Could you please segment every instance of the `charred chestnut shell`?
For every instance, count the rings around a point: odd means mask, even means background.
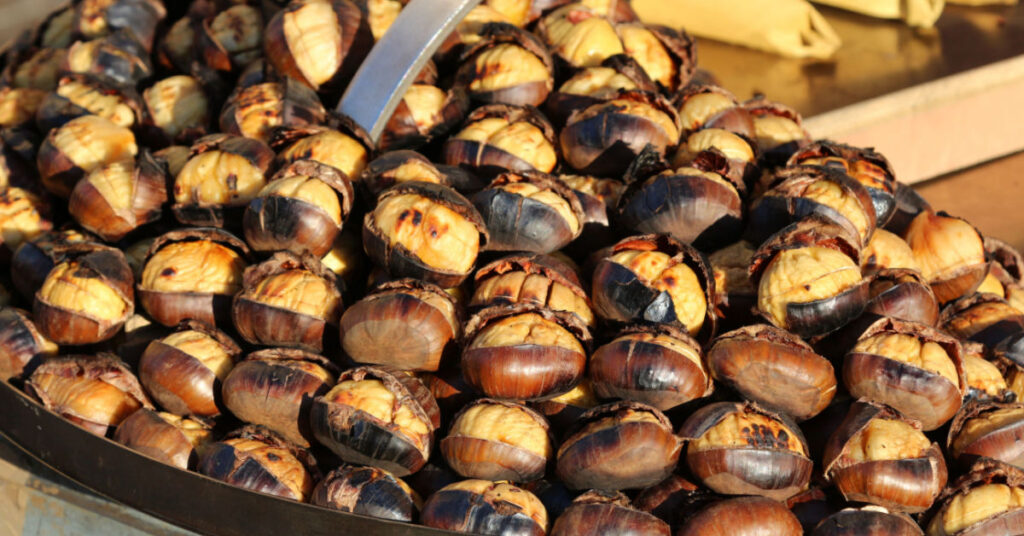
[[[378,518],[404,522],[412,522],[420,509],[421,501],[418,495],[402,480],[379,468],[343,465],[328,473],[317,485],[310,497],[310,504]]]
[[[904,269],[882,269],[869,278],[870,297],[864,312],[934,326],[939,322],[939,304],[926,280],[916,271]]]
[[[886,225],[896,209],[896,187],[897,183],[892,166],[884,156],[870,148],[860,148],[833,142],[826,140],[821,140],[806,146],[792,155],[787,164],[788,166],[801,165],[814,165],[833,168],[843,171],[865,187],[870,197],[877,223],[879,227]]]
[[[461,87],[454,87],[446,91],[432,84],[418,82],[409,87],[385,127],[377,147],[382,151],[389,151],[397,149],[421,147],[446,134],[465,117],[470,108],[469,98]]]
[[[219,121],[220,130],[227,134],[246,137],[269,143],[273,130],[299,129],[324,123],[328,115],[315,92],[306,86],[286,76],[282,82],[265,82],[245,87],[238,87],[228,98],[220,114]]]
[[[513,403],[488,399],[480,399],[467,405],[454,417],[448,435],[439,442],[439,448],[449,466],[463,477],[498,481],[529,482],[542,477],[552,453],[547,422],[539,413],[525,406]],[[516,433],[513,437],[506,432],[511,426],[515,426]]]
[[[467,480],[447,485],[430,496],[424,504],[420,522],[430,527],[462,532],[492,535],[525,536],[544,536],[548,523],[546,511],[542,503],[532,493],[506,483],[498,483],[482,480]]]
[[[827,517],[816,526],[809,536],[924,536],[923,532],[916,522],[906,514],[890,512],[883,508],[875,506],[869,506],[860,508],[846,508]]]
[[[442,148],[442,160],[445,164],[462,167],[482,177],[492,177],[504,171],[521,172],[530,171],[551,172],[556,164],[555,131],[545,117],[534,108],[513,106],[502,104],[492,104],[477,108],[466,117],[463,132],[476,123],[490,119],[501,119],[509,125],[501,129],[507,131],[514,127],[515,132],[506,132],[507,141],[503,143],[496,141],[492,132],[483,139],[475,139],[457,134],[446,141]],[[518,150],[521,144],[523,148],[545,146],[531,150],[537,158],[529,158],[524,151]]]
[[[162,209],[167,200],[167,177],[164,165],[144,149],[135,162],[118,162],[96,169],[77,182],[71,192],[67,207],[71,215],[84,229],[92,232],[108,242],[116,242],[140,226],[159,220],[163,215]],[[122,190],[129,195],[124,198],[120,196]]]
[[[10,262],[10,272],[12,283],[24,299],[31,301],[47,276],[59,260],[76,251],[88,251],[98,246],[102,243],[91,235],[73,228],[66,228],[61,230],[43,232],[25,241],[15,250]]]
[[[358,179],[358,184],[362,185],[374,198],[385,190],[397,184],[410,181],[431,182],[445,185],[462,192],[478,191],[484,184],[474,176],[458,168],[434,165],[426,156],[411,150],[393,150],[384,153],[368,163]]]
[[[212,431],[208,424],[189,418],[183,418],[170,414],[161,413],[145,408],[140,408],[120,423],[114,433],[114,440],[136,451],[169,465],[185,470],[194,467],[198,460],[198,452],[203,445],[212,439]]]
[[[2,307],[0,311],[0,381],[5,381],[9,379],[20,379],[24,373],[29,373],[44,360],[57,354],[58,347],[39,332],[27,311],[12,307]]]
[[[213,70],[236,72],[252,62],[262,57],[262,43],[264,35],[264,21],[260,9],[255,6],[242,4],[232,6],[218,12],[214,8],[203,13],[196,29],[195,46],[204,64]]]
[[[109,120],[120,127],[133,128],[139,126],[144,115],[140,96],[132,88],[119,85],[95,76],[80,74],[75,74],[62,77],[55,91],[47,95],[40,105],[36,113],[36,122],[40,131],[45,132],[56,128],[73,119],[84,115],[93,114]]]
[[[571,535],[588,536],[612,533],[627,536],[642,535],[661,536],[668,536],[672,533],[669,525],[651,514],[638,509],[631,504],[627,496],[620,492],[609,492],[593,490],[578,497],[572,503],[556,520],[550,532],[551,536],[567,536]]]
[[[523,173],[504,173],[495,178],[487,187],[473,196],[473,204],[479,212],[487,228],[489,239],[487,247],[491,250],[510,251],[527,251],[545,254],[559,250],[579,236],[582,231],[585,215],[576,195],[561,182],[550,176],[527,172]]]
[[[1001,403],[989,401],[983,401],[966,405],[951,424],[947,440],[947,446],[950,456],[965,467],[982,458],[994,459],[1019,468],[1024,467],[1024,445],[1019,439],[1024,428],[1024,403]]]
[[[975,294],[960,299],[947,306],[942,312],[938,323],[944,331],[958,338],[981,343],[990,348],[994,348],[1005,339],[1024,331],[1024,314],[996,295],[990,294]]]
[[[229,434],[222,440],[208,445],[202,450],[197,470],[202,474],[234,486],[257,492],[303,502],[309,497],[315,480],[319,473],[315,466],[315,460],[309,452],[290,443],[282,437],[263,427],[249,425]]]
[[[489,23],[482,28],[479,41],[465,50],[459,60],[460,66],[455,75],[455,84],[465,88],[471,99],[485,103],[538,106],[544,103],[554,84],[554,63],[545,46],[534,35],[511,24]],[[509,77],[515,82],[509,85],[502,77]],[[502,63],[515,62],[510,66]],[[500,80],[489,80],[497,76]]]
[[[739,497],[716,502],[704,508],[688,519],[675,536],[700,536],[715,535],[752,536],[762,534],[771,534],[775,536],[798,536],[803,534],[803,530],[797,518],[783,503],[763,497]]]
[[[811,142],[811,137],[804,128],[801,115],[795,109],[767,99],[755,97],[743,103],[742,107],[747,111],[753,122],[755,137],[763,165],[767,167],[775,167],[783,165],[793,153]]]

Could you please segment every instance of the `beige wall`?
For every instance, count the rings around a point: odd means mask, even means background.
[[[65,3],[65,0],[0,0],[0,43],[5,43],[17,35],[18,31],[39,20],[52,10]]]

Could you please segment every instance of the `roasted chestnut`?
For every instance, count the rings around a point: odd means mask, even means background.
[[[58,127],[75,118],[84,115],[93,114],[109,120],[117,126],[128,128],[135,128],[142,122],[143,113],[141,99],[134,91],[94,76],[78,74],[62,77],[56,90],[48,95],[38,108],[35,115],[38,128],[44,132]]]
[[[754,323],[756,318],[757,291],[750,279],[748,271],[755,247],[746,241],[737,241],[708,255],[715,281],[716,307],[721,324],[720,329],[736,328]]]
[[[743,109],[747,111],[752,120],[754,129],[754,136],[758,149],[768,166],[781,165],[797,150],[811,141],[811,137],[804,128],[801,115],[795,110],[779,103],[762,98],[755,98],[742,103]],[[884,219],[879,219],[880,224],[884,223]]]
[[[470,386],[489,397],[513,400],[534,400],[548,398],[567,392],[579,381],[584,371],[587,353],[591,340],[589,331],[575,314],[541,308],[527,303],[505,306],[492,306],[473,315],[464,327],[466,344],[463,348],[461,366],[464,379]]]
[[[27,126],[23,127],[0,128],[0,190],[6,190],[12,187],[22,188],[35,194],[43,193],[36,164],[36,157],[39,144],[38,134]],[[0,116],[4,111],[0,106]]]
[[[105,35],[118,30],[127,30],[148,51],[152,46],[157,25],[167,14],[162,2],[151,0],[110,1],[105,0],[86,0],[73,6],[74,14],[68,29],[88,38]],[[51,32],[57,28],[49,28]]]
[[[3,248],[0,258],[8,258],[19,249],[22,244],[52,229],[53,225],[51,218],[51,207],[46,198],[19,187],[10,186],[0,192],[0,244]]]
[[[904,269],[882,269],[868,277],[870,298],[864,312],[934,326],[939,322],[939,304],[926,280],[916,271]]]
[[[815,353],[811,347],[797,336],[773,326],[759,324],[738,329],[718,336],[707,351],[707,365],[711,375],[715,380],[739,393],[743,398],[780,411],[802,421],[817,415],[830,404],[835,394],[837,382],[833,367],[827,359]]]
[[[241,219],[226,211],[230,210],[240,212],[266,185],[265,173],[274,157],[273,152],[267,145],[258,140],[223,134],[213,134],[199,139],[192,146],[190,159],[175,178],[173,188],[173,211],[176,218],[185,224],[221,227],[225,225],[236,226]]]
[[[378,518],[411,523],[423,505],[419,495],[402,480],[379,468],[342,465],[329,473],[315,486],[309,501],[315,505]]]
[[[626,53],[622,41],[617,34],[612,21],[602,16],[585,3],[574,3],[555,10],[537,21],[536,32],[546,44],[553,55],[566,65],[573,68],[597,66],[609,56]]]
[[[548,523],[546,510],[540,500],[531,493],[508,483],[499,483],[483,480],[465,480],[445,486],[429,497],[422,507],[421,520],[425,526],[454,531],[489,535],[528,536],[544,536]]]
[[[896,193],[897,183],[892,166],[884,156],[869,148],[854,147],[825,140],[805,146],[791,156],[786,165],[811,165],[834,168],[843,171],[865,187],[870,196],[875,213],[878,226],[884,226],[893,215],[897,204]]]
[[[711,502],[720,500],[720,496],[676,474],[671,474],[664,480],[652,486],[645,488],[638,493],[633,501],[633,505],[639,510],[649,513],[669,524],[673,530],[680,528],[691,515]]]
[[[886,269],[903,269],[920,271],[912,251],[907,243],[900,236],[883,229],[877,229],[862,251],[861,258],[861,268],[867,274]]]
[[[455,76],[455,84],[465,87],[471,99],[487,103],[539,106],[545,101],[554,84],[554,66],[552,58],[540,40],[528,32],[510,24],[490,23],[482,28],[479,41],[465,50],[460,61],[460,66]]]
[[[1009,387],[998,366],[989,360],[988,348],[979,343],[971,342],[966,342],[962,344],[964,372],[968,388],[965,397],[964,407],[971,401],[989,400],[1011,402],[1016,399],[1016,395]]]
[[[47,360],[35,369],[25,382],[25,390],[36,398],[49,410],[97,435],[104,436],[140,407],[149,409],[153,407],[138,380],[123,361],[113,354],[101,353],[94,356],[81,355],[60,357]]]
[[[402,182],[415,181],[443,184],[451,186],[445,173],[438,169],[428,158],[417,152],[410,150],[395,150],[382,154],[370,162],[357,180],[375,197],[388,188]]]
[[[344,371],[339,375],[337,384],[328,392],[314,399],[310,413],[313,434],[317,440],[347,462],[370,465],[388,470],[396,476],[404,476],[419,470],[430,456],[433,435],[440,422],[440,413],[436,402],[421,381],[397,369],[377,366],[363,366]]]
[[[972,293],[982,282],[988,269],[982,237],[978,231],[964,220],[941,213],[936,214],[928,210],[917,215],[903,233],[903,237],[911,249],[923,276],[928,280],[940,303],[947,303]]]
[[[520,303],[529,303],[553,310],[573,313],[589,327],[594,327],[594,317],[586,295],[574,270],[553,257],[542,255],[512,255],[493,262],[480,268],[475,275],[476,288],[469,305],[475,307]]]
[[[575,111],[617,96],[620,90],[639,90],[654,93],[659,89],[636,60],[626,54],[617,54],[607,58],[597,66],[587,67],[579,70],[569,78],[553,93],[549,96],[545,110],[558,125],[564,124],[567,118]]]
[[[166,184],[167,180],[166,171],[162,163],[145,149],[134,163],[130,160],[112,163],[95,169],[77,182],[71,192],[68,207],[69,213],[82,227],[109,242],[116,242],[132,231],[143,225],[159,220],[163,214],[162,209],[167,200]]]
[[[581,204],[572,190],[553,177],[531,172],[500,174],[484,189],[473,196],[472,201],[485,223],[488,233],[487,249],[506,251],[527,251],[545,254],[561,249],[581,234],[585,215]]]
[[[723,128],[705,128],[690,134],[680,141],[678,150],[672,158],[672,166],[677,167],[689,166],[707,156],[710,152],[716,159],[724,159],[725,163],[724,176],[735,185],[751,183],[757,175],[757,151],[755,146],[745,138]]]
[[[855,345],[844,357],[842,375],[844,384],[852,396],[888,405],[907,417],[919,421],[925,431],[934,430],[953,417],[959,408],[967,387],[963,371],[961,345],[957,340],[935,329],[924,325],[887,318],[882,318],[871,324],[862,334]]]
[[[136,451],[169,465],[186,470],[196,465],[198,458],[198,453],[204,445],[212,441],[212,431],[208,425],[194,419],[156,411],[145,408],[140,408],[122,421],[114,432],[114,440]]]
[[[336,168],[351,180],[358,178],[367,164],[372,146],[369,140],[362,137],[363,132],[346,129],[343,131],[321,127],[310,127],[306,129],[289,132],[272,142],[276,148],[280,145],[276,166],[281,167],[297,160],[312,160]]]
[[[982,457],[994,459],[1020,468],[1024,467],[1024,445],[1020,440],[1024,426],[1024,404],[985,401],[965,406],[964,410],[955,418],[950,428],[947,443],[950,456],[958,461],[965,467]]]
[[[657,83],[665,93],[670,94],[687,85],[696,70],[696,60],[695,41],[684,31],[658,25],[648,25],[635,21],[616,23],[615,30],[621,42],[625,53],[636,60],[650,78]]]
[[[143,92],[143,97],[148,113],[149,121],[169,139],[180,143],[189,143],[208,133],[211,116],[211,102],[199,80],[188,75],[176,75],[159,80]]]
[[[117,31],[108,35],[85,41],[77,41],[69,47],[62,68],[67,73],[89,74],[101,77],[123,87],[135,86],[152,75],[153,69],[148,52],[132,33],[126,29]]]
[[[24,55],[24,57],[18,58],[6,67],[14,87],[36,89],[44,91],[52,91],[56,88],[67,54],[66,45],[59,47],[41,47]]]
[[[754,126],[750,113],[740,105],[735,96],[725,88],[715,85],[690,84],[675,95],[673,102],[680,117],[683,132],[687,135],[704,128],[721,128],[748,138],[754,138]]]
[[[315,460],[306,450],[296,446],[264,427],[249,425],[229,434],[226,438],[208,445],[202,449],[197,469],[202,474],[240,488],[302,502],[309,497],[315,482]]]
[[[803,534],[803,530],[798,519],[783,503],[763,497],[739,497],[716,502],[704,508],[688,519],[675,536],[759,536],[763,535],[782,536],[799,536]]]
[[[999,536],[1015,534],[1024,530],[1024,474],[1017,468],[992,460],[980,462],[947,489],[941,499],[941,505],[932,515],[926,526],[926,535],[931,536]]]
[[[537,412],[519,404],[488,399],[481,399],[467,405],[455,416],[447,436],[439,442],[439,448],[449,466],[457,473],[467,478],[521,482],[530,482],[543,476],[547,463],[553,456],[547,421]]]
[[[139,302],[151,318],[166,326],[174,326],[183,320],[194,319],[216,326],[229,322],[232,296],[243,288],[243,272],[246,268],[249,250],[245,243],[225,231],[209,228],[170,231],[156,239],[149,250],[137,289]]]
[[[445,134],[462,120],[469,109],[469,99],[461,87],[456,87],[446,91],[434,85],[426,83],[414,83],[409,87],[386,125],[378,147],[383,151],[422,146]]]
[[[549,399],[530,402],[531,407],[542,413],[552,426],[552,430],[557,430],[562,432],[556,432],[556,436],[564,437],[565,433],[579,418],[585,412],[599,405],[599,402],[588,379],[584,376],[579,383],[568,392]]]
[[[682,449],[682,441],[672,433],[671,424],[665,415],[653,407],[636,402],[624,401],[595,407],[582,415],[568,432],[557,452],[557,476],[571,489],[595,489],[614,490],[643,488],[664,480],[675,468]]]
[[[628,497],[620,492],[607,492],[594,490],[577,497],[572,503],[556,520],[550,532],[551,536],[567,536],[572,535],[587,536],[608,534],[666,536],[672,535],[668,524],[649,513],[641,511],[631,505]]]
[[[225,333],[199,321],[188,320],[182,322],[174,333],[160,339],[152,340],[143,352],[138,365],[140,381],[157,403],[167,411],[177,415],[192,415],[202,417],[214,417],[220,414],[219,406],[221,386],[242,350]]]
[[[1024,315],[1004,300],[993,294],[975,294],[960,299],[949,305],[944,309],[940,318],[940,326],[946,332],[961,339],[979,342],[991,348],[996,346],[1003,340],[1024,330]]]
[[[490,177],[505,171],[521,172],[528,171],[551,172],[557,164],[554,129],[538,111],[532,108],[518,107],[502,104],[492,104],[478,108],[468,115],[462,129],[443,144],[442,159],[445,164],[462,167],[481,176]]]
[[[260,140],[265,143],[269,142],[272,130],[279,129],[284,130],[322,124],[326,117],[326,112],[315,92],[308,87],[289,78],[285,78],[284,82],[266,82],[238,88],[228,99],[221,112],[219,122],[221,131],[227,134]]]
[[[134,159],[138,151],[134,135],[128,128],[122,127],[102,117],[90,114],[78,117],[49,132],[39,149],[37,163],[43,185],[53,194],[66,198],[71,194],[72,189],[79,180],[98,168],[121,161]]]
[[[31,373],[33,369],[48,358],[56,355],[58,351],[58,346],[41,334],[29,315],[27,311],[12,307],[7,306],[0,308],[0,381],[5,381],[12,378],[20,379],[24,373]]]
[[[905,514],[891,512],[879,506],[866,506],[861,508],[846,508],[827,517],[816,526],[809,536],[924,536],[923,532],[914,520]]]
[[[262,44],[264,33],[264,22],[259,8],[252,5],[238,4],[213,14],[202,20],[196,33],[196,45],[200,55],[208,67],[221,71],[236,71],[262,56]]]
[[[65,258],[68,251],[93,248],[101,244],[99,240],[89,234],[72,227],[65,227],[60,230],[42,232],[25,241],[16,249],[11,259],[10,274],[13,285],[25,300],[31,301],[49,273],[59,260]],[[7,192],[14,189],[8,187]],[[4,192],[0,192],[1,199]]]

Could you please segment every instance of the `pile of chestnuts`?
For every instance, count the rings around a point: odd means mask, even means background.
[[[254,491],[346,512],[464,532],[522,535],[1010,535],[1024,532],[1024,259],[1014,248],[931,206],[898,180],[885,157],[870,149],[810,139],[795,111],[759,96],[742,102],[697,68],[695,42],[684,32],[642,23],[625,0],[486,0],[457,27],[405,95],[377,144],[349,118],[331,112],[361,61],[405,5],[406,0],[75,0],[14,41],[0,59],[0,377],[79,426],[165,463]]]

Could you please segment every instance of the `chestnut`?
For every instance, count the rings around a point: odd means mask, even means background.
[[[545,110],[556,123],[562,125],[573,112],[616,96],[619,90],[638,90],[654,93],[659,89],[636,60],[625,54],[617,54],[607,58],[598,65],[581,69],[570,77],[553,93],[549,96]]]
[[[113,354],[101,353],[94,356],[78,355],[52,358],[39,365],[25,381],[25,390],[36,398],[49,410],[97,435],[104,436],[140,407],[149,409],[153,407],[138,380],[123,361]]]
[[[234,365],[242,350],[223,332],[199,321],[186,320],[179,325],[174,333],[150,342],[141,355],[138,366],[140,381],[158,404],[171,414],[204,417],[214,417],[220,414],[220,402],[221,385]]]
[[[33,369],[48,358],[56,355],[58,351],[58,346],[41,334],[29,315],[27,311],[5,305],[0,310],[0,381],[5,381],[9,379],[19,379],[26,373],[31,373]]]
[[[970,342],[964,342],[962,346],[965,376],[968,388],[965,397],[964,407],[968,406],[968,402],[979,400],[990,400],[1010,402],[1016,400],[1016,395],[1009,387],[998,366],[989,360],[989,349],[980,343]]]
[[[795,110],[779,103],[762,98],[756,97],[742,103],[742,107],[748,114],[753,122],[754,137],[758,150],[767,166],[783,165],[793,153],[811,142],[811,137],[804,128],[801,115]],[[879,219],[880,224],[885,222]]]
[[[671,160],[674,167],[688,166],[707,157],[710,152],[716,159],[724,159],[725,165],[723,176],[735,185],[751,183],[758,173],[757,158],[757,149],[750,140],[723,128],[705,128],[694,132],[680,140],[679,147]]]
[[[665,415],[655,408],[638,402],[622,401],[596,407],[583,413],[567,434],[557,451],[557,476],[571,489],[594,489],[614,490],[643,488],[664,480],[675,468],[682,449],[682,441],[672,433],[671,423]]]
[[[536,109],[502,104],[490,104],[476,109],[468,115],[461,130],[445,142],[442,148],[442,160],[445,164],[461,167],[485,177],[492,177],[504,171],[522,172],[527,171],[551,172],[557,163],[554,128]]]
[[[588,377],[596,395],[601,398],[633,400],[650,405],[662,411],[666,411],[696,399],[710,395],[713,389],[711,377],[703,361],[700,345],[681,329],[671,325],[637,324],[625,328],[616,334],[615,339],[595,350],[588,363]]]
[[[852,396],[865,398],[874,402],[887,404],[907,417],[919,421],[925,431],[934,430],[952,418],[959,408],[967,387],[963,371],[961,344],[957,340],[933,328],[924,325],[887,318],[882,318],[870,324],[861,335],[855,345],[844,357],[842,370],[843,383]]]
[[[190,158],[174,180],[172,210],[178,221],[186,225],[225,226],[236,226],[240,218],[234,217],[234,212],[240,212],[266,185],[265,173],[274,157],[273,151],[265,144],[258,140],[223,134],[213,134],[199,139],[192,145]]]
[[[397,369],[379,366],[362,366],[344,371],[339,375],[337,384],[326,393],[314,398],[310,412],[311,428],[316,440],[347,462],[370,465],[387,470],[397,476],[404,476],[416,472],[425,464],[431,453],[433,436],[440,423],[440,412],[436,402],[421,381]]]
[[[280,129],[301,128],[322,123],[326,120],[326,111],[315,92],[308,87],[289,78],[285,78],[283,82],[266,82],[238,88],[230,95],[221,112],[219,122],[221,131],[227,134],[260,140],[265,143],[270,142],[271,130]]]
[[[613,21],[602,14],[600,9],[594,9],[587,3],[576,2],[559,8],[541,18],[537,23],[535,31],[545,43],[554,57],[558,59],[562,67],[576,68],[596,66],[608,57],[626,52],[622,40],[617,33]]]
[[[916,322],[931,326],[936,326],[940,317],[939,304],[930,286],[919,272],[905,269],[881,269],[869,277],[869,299],[864,312],[909,321]]]
[[[799,536],[803,534],[803,530],[798,519],[783,503],[763,497],[752,496],[727,499],[709,505],[690,517],[675,536],[757,536],[769,534],[773,536]]]
[[[830,362],[797,336],[773,326],[759,324],[741,328],[718,336],[707,351],[707,367],[715,381],[736,391],[744,398],[787,414],[800,421],[807,420],[821,412],[831,403],[836,391],[837,382],[834,370]]]
[[[489,397],[513,400],[534,400],[548,398],[567,392],[577,383],[583,374],[591,338],[589,331],[575,314],[545,309],[526,302],[512,305],[488,307],[474,314],[464,326],[466,343],[463,348],[461,366],[464,379],[473,388]]]
[[[1024,315],[1004,300],[993,294],[975,294],[960,299],[947,306],[942,313],[939,324],[944,331],[961,339],[979,342],[991,348],[996,346],[1005,339],[1024,331]]]
[[[538,106],[545,101],[554,84],[554,63],[546,48],[537,37],[511,24],[491,23],[483,26],[479,40],[464,51],[460,60],[460,65],[455,75],[455,84],[465,87],[470,98],[479,102]]]
[[[29,191],[36,195],[43,193],[36,164],[36,156],[40,142],[39,135],[29,127],[23,127],[0,128],[0,189],[5,190],[16,187]]]
[[[490,263],[478,269],[474,276],[475,290],[468,306],[475,308],[516,303],[529,303],[553,310],[573,313],[589,328],[594,327],[595,322],[588,298],[574,270],[554,257],[543,255],[510,255]]]
[[[720,500],[719,496],[713,492],[694,483],[676,474],[671,474],[664,480],[652,486],[643,489],[634,498],[633,505],[636,509],[653,515],[670,525],[673,530],[680,528],[693,513],[712,502]]]
[[[196,43],[197,30],[201,22],[198,17],[193,14],[188,14],[167,25],[166,33],[161,37],[155,47],[154,56],[159,65],[172,71],[183,72],[189,72],[193,59],[199,49]]]
[[[49,92],[56,89],[67,55],[66,45],[59,47],[41,47],[25,54],[21,57],[14,58],[5,71],[13,83],[13,87],[37,89]]]
[[[376,208],[365,215],[362,232],[364,249],[369,257],[393,277],[416,277],[446,288],[459,285],[471,272],[481,245],[487,241],[487,230],[479,214],[468,200],[453,190],[441,185],[415,181],[397,184],[380,195]]]
[[[114,433],[114,440],[136,451],[169,465],[185,470],[195,466],[198,460],[198,452],[207,444],[211,442],[213,433],[209,425],[197,420],[168,413],[158,412],[145,408],[140,408],[120,423]]]
[[[915,521],[906,514],[891,512],[879,506],[867,506],[859,508],[846,508],[835,513],[823,520],[810,532],[810,536],[923,536],[924,533]]]
[[[927,510],[945,486],[947,477],[946,466],[939,445],[932,442],[920,431],[918,422],[908,420],[890,408],[859,400],[852,405],[846,417],[829,439],[822,461],[825,477],[834,483],[846,500],[853,502],[866,502],[882,506],[890,510],[917,513]]]
[[[547,463],[553,456],[547,421],[538,412],[518,404],[489,399],[480,399],[467,405],[455,416],[447,436],[439,442],[439,448],[449,466],[462,477],[489,480],[504,480],[518,482],[530,482],[543,476]]]
[[[273,139],[272,143],[278,151],[276,166],[283,167],[289,163],[302,159],[311,160],[336,168],[351,180],[356,180],[367,165],[373,146],[364,132],[355,127],[339,130],[320,126],[286,132],[278,134],[279,139]]]
[[[615,26],[615,31],[621,41],[625,53],[637,61],[651,79],[656,82],[663,92],[670,94],[687,85],[696,71],[696,41],[684,31],[659,25],[647,25],[635,20],[618,22]]]
[[[860,148],[824,140],[807,145],[794,153],[787,162],[787,166],[802,165],[811,165],[834,168],[844,172],[865,187],[870,197],[879,227],[885,225],[893,215],[897,204],[896,193],[897,183],[892,166],[884,156],[870,148]]]
[[[884,229],[877,229],[862,251],[861,258],[861,268],[867,274],[886,269],[905,269],[921,272],[909,245],[899,236]]]
[[[79,180],[98,168],[124,160],[133,160],[138,151],[134,135],[129,129],[117,125],[105,118],[91,114],[78,117],[49,132],[40,146],[37,158],[37,163],[43,186],[55,195],[66,198],[71,194],[72,189]]]
[[[190,148],[183,145],[171,145],[154,152],[153,155],[164,162],[167,167],[168,177],[176,177],[187,162],[189,158]]]
[[[947,441],[948,451],[951,457],[959,461],[965,467],[982,457],[993,459],[1024,469],[1024,447],[1021,443],[1020,439],[1024,425],[1024,403],[1003,403],[992,401],[982,401],[967,405],[953,421],[950,428]]]
[[[599,405],[599,402],[588,379],[584,376],[577,385],[567,392],[548,399],[530,402],[531,407],[542,413],[552,426],[552,429],[563,431],[555,435],[564,437],[565,433],[579,418],[585,412]]]
[[[1018,533],[1024,528],[1024,473],[1015,467],[993,460],[986,460],[978,463],[946,490],[941,499],[941,504],[932,514],[926,526],[926,535],[931,536],[1007,536]]]
[[[423,505],[420,521],[426,526],[452,531],[490,535],[527,536],[543,536],[546,532],[548,521],[546,510],[540,500],[531,493],[511,484],[471,479],[447,485],[430,496]]]
[[[312,399],[327,392],[333,386],[336,367],[321,356],[295,349],[273,348],[252,353],[234,366],[223,380],[221,390],[224,406],[236,417],[248,423],[262,425],[300,447],[309,447],[312,436],[309,429],[309,409]]]
[[[757,291],[750,279],[748,269],[755,251],[755,246],[741,240],[711,253],[708,257],[715,282],[716,296],[716,308],[721,325],[720,329],[738,328],[756,322]]]
[[[577,535],[584,536],[610,534],[631,535],[671,536],[671,530],[668,524],[649,513],[641,511],[631,505],[627,496],[620,492],[609,492],[592,490],[576,498],[573,502],[556,520],[550,532],[551,536],[562,536]]]
[[[144,114],[141,99],[135,91],[107,81],[100,77],[82,74],[75,74],[62,77],[56,90],[48,95],[40,105],[36,113],[36,120],[39,130],[44,132],[59,127],[70,120],[84,115],[93,114],[107,119],[119,127],[134,128],[140,125]]]
[[[367,164],[357,182],[362,185],[375,197],[385,190],[399,183],[414,181],[436,183],[451,186],[447,176],[434,164],[426,157],[419,153],[411,150],[393,150],[382,154]]]
[[[89,234],[72,227],[66,227],[56,231],[49,230],[41,232],[26,240],[15,250],[10,262],[10,272],[12,283],[24,299],[31,301],[49,273],[57,263],[59,259],[63,259],[68,251],[87,250],[100,245],[100,241]],[[6,193],[15,189],[7,188]],[[1,200],[5,192],[0,192]]]
[[[595,312],[604,319],[618,322],[643,321],[679,325],[700,341],[706,341],[713,335],[715,327],[715,286],[709,263],[705,257],[693,247],[684,245],[665,235],[640,235],[623,239],[611,247],[594,269],[591,289]]]
[[[944,304],[970,294],[980,285],[988,269],[982,237],[978,231],[964,220],[928,210],[920,213],[912,220],[904,232],[903,237],[911,249],[924,277],[928,280],[940,303]]]
[[[215,326],[229,322],[232,296],[241,290],[243,285],[243,274],[249,255],[248,245],[229,233],[213,227],[170,231],[156,239],[150,247],[137,288],[138,300],[149,316],[165,326],[174,326],[183,320],[194,319]]]
[[[680,117],[682,130],[686,136],[704,128],[721,128],[748,138],[754,138],[754,126],[750,113],[740,105],[734,94],[722,87],[716,85],[690,84],[678,92],[672,100]]]
[[[581,204],[572,190],[553,177],[531,172],[500,174],[484,189],[474,195],[472,201],[486,225],[489,239],[487,246],[488,250],[511,251],[527,251],[545,254],[561,249],[581,234],[585,215]]]
[[[162,132],[167,139],[182,143],[189,144],[209,132],[211,115],[211,100],[201,82],[192,76],[182,75],[174,75],[157,81],[143,92],[143,97],[151,124]]]
[[[29,88],[16,88],[8,86],[0,88],[0,127],[5,128],[11,127],[26,126],[35,119],[37,111],[47,99],[49,94],[44,90]]]
[[[923,212],[931,212],[932,209],[930,205],[913,187],[900,182],[896,182],[894,188],[895,192],[896,204],[893,214],[888,223],[885,224],[885,228],[893,233],[903,236],[906,230],[915,217],[919,215]]]
[[[412,522],[422,506],[422,499],[402,480],[379,468],[342,465],[326,475],[315,487],[310,497],[310,503],[319,506],[393,521]]]
[[[112,2],[105,0],[87,0],[74,5],[74,14],[68,29],[89,38],[105,35],[121,30],[127,31],[147,50],[151,49],[158,24],[167,14],[162,2],[151,0]]]
[[[76,41],[67,50],[62,69],[69,73],[90,74],[105,78],[117,85],[125,87],[135,86],[152,75],[153,71],[149,53],[130,31],[120,30],[105,36],[85,41]]]
[[[388,365],[404,370],[436,371],[444,357],[454,351],[461,332],[461,311],[452,296],[436,285],[415,279],[405,278],[381,284],[362,299],[345,310],[339,325],[341,344],[346,354],[358,363]]]
[[[234,5],[216,13],[211,13],[200,22],[196,31],[195,45],[206,66],[219,71],[236,71],[262,56],[262,44],[264,33],[264,22],[259,7],[251,5],[240,4]]]
[[[68,203],[68,212],[82,227],[108,242],[116,242],[138,227],[158,220],[163,216],[162,208],[167,199],[166,183],[167,179],[165,168],[148,150],[144,150],[135,161],[120,161],[97,168],[78,181],[72,189]]]
[[[53,228],[53,223],[51,219],[51,206],[47,199],[28,190],[13,186],[10,186],[0,192],[0,245],[3,249],[0,253],[0,258],[9,259],[25,242],[37,237]]]
[[[248,425],[229,434],[222,440],[209,444],[201,450],[199,462],[197,468],[198,472],[212,478],[240,488],[301,502],[306,501],[312,491],[316,477],[315,461],[308,451],[292,444],[280,436],[261,426]]]
[[[420,147],[446,134],[463,119],[469,109],[469,99],[462,87],[457,86],[447,91],[429,83],[414,83],[409,87],[386,125],[378,147],[383,151],[405,148]]]

